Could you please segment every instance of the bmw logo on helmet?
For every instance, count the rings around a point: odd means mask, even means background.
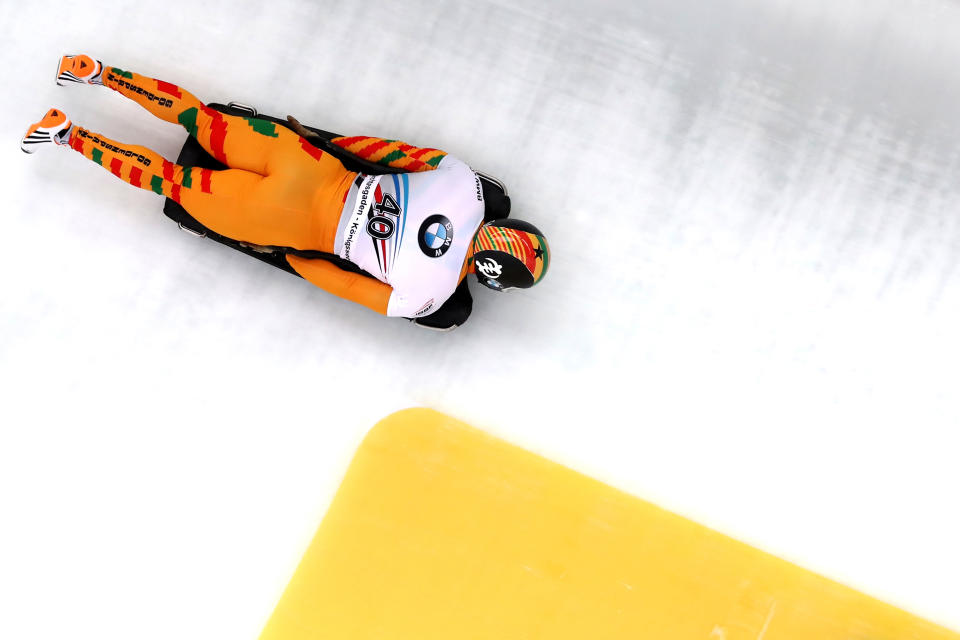
[[[422,252],[429,257],[435,258],[440,257],[448,251],[453,239],[453,226],[449,219],[439,214],[434,214],[425,219],[420,228],[418,236],[419,245]]]

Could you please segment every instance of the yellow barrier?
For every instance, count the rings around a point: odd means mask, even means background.
[[[397,413],[380,422],[362,443],[326,516],[262,635],[261,640],[639,639],[756,640],[875,640],[960,639],[956,634],[616,490],[433,411],[416,409]]]

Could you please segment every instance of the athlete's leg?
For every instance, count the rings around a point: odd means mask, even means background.
[[[226,115],[208,107],[195,96],[177,85],[106,65],[103,74],[103,84],[138,103],[157,117],[169,122],[182,125],[190,135],[196,138],[208,153],[227,166],[266,174],[270,154],[274,150],[270,145],[271,137],[257,132],[258,120]]]
[[[273,156],[286,153],[287,149],[298,153],[307,143],[291,131],[264,120],[226,115],[208,107],[194,95],[177,85],[101,63],[86,55],[63,56],[58,72],[58,82],[66,81],[104,85],[135,101],[157,117],[169,122],[181,125],[198,140],[207,152],[229,167],[251,171],[265,175],[269,172]]]
[[[121,143],[75,125],[70,133],[69,146],[108,170],[119,178],[133,185],[173,199],[204,225],[217,233],[234,239],[262,245],[286,246],[305,249],[317,248],[316,229],[310,201],[313,192],[297,190],[305,195],[290,193],[285,182],[265,177],[253,172],[234,169],[219,171],[179,165],[171,162],[146,147]]]
[[[77,125],[72,128],[69,139],[69,147],[95,162],[121,179],[133,185],[179,201],[183,188],[192,189],[195,181],[201,191],[212,192],[210,185],[213,171],[180,166],[169,161],[154,151],[146,147],[121,143]],[[251,179],[259,179],[263,177],[251,172],[238,171],[238,174],[247,173]]]

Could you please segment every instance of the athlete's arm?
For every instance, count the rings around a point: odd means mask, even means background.
[[[386,166],[402,169],[409,172],[429,171],[435,169],[440,162],[447,154],[443,151],[431,148],[422,148],[413,146],[401,141],[362,136],[332,138],[332,143],[343,148],[361,158]]]
[[[385,316],[392,291],[390,286],[373,278],[341,269],[331,262],[320,259],[309,259],[288,255],[286,260],[302,277],[325,291],[365,306]]]

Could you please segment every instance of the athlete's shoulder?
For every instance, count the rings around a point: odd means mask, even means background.
[[[447,171],[457,169],[464,169],[472,171],[467,163],[452,154],[448,154],[441,158],[436,166],[436,170],[441,171]]]
[[[484,196],[482,184],[478,175],[467,163],[451,155],[447,155],[438,165],[436,171],[444,174],[456,182],[451,182],[451,184],[457,184],[457,193],[464,194],[469,191],[469,199],[478,202],[482,208],[484,201]],[[468,190],[464,188],[467,184],[472,185]]]

